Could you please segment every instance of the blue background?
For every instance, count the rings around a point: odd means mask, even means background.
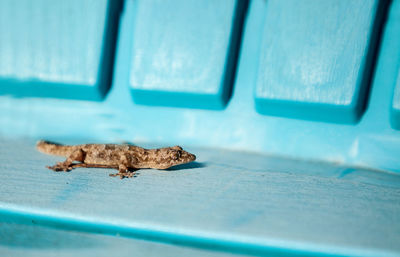
[[[159,1],[0,1],[0,138],[2,142],[0,172],[1,179],[0,214],[3,224],[1,253],[41,254],[28,247],[24,250],[12,246],[16,239],[7,239],[11,231],[27,230],[40,234],[34,244],[53,245],[46,235],[51,228],[61,229],[60,238],[76,231],[96,242],[106,241],[99,233],[150,240],[149,244],[168,243],[159,247],[157,251],[172,255],[242,254],[371,255],[400,255],[400,193],[399,189],[400,115],[400,1],[319,1],[315,0],[299,1],[185,1],[181,0]],[[181,145],[198,155],[198,162],[166,174],[150,170],[131,181],[110,180],[101,170],[74,171],[69,174],[50,173],[42,167],[63,159],[41,155],[34,150],[35,139],[46,139],[66,143],[108,142],[113,143],[129,142],[150,147]],[[141,243],[132,240],[120,253],[128,255],[132,250],[151,256],[150,247],[137,248]],[[110,237],[107,254],[125,243],[125,239]],[[65,243],[65,255],[74,254],[79,247]],[[46,227],[25,228],[33,221]],[[84,253],[98,255],[97,247]],[[30,240],[21,239],[23,245]]]

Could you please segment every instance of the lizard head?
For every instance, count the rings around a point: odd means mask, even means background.
[[[188,152],[183,150],[180,146],[176,146],[172,147],[161,149],[165,151],[162,155],[163,157],[163,161],[159,163],[159,165],[158,169],[166,169],[170,167],[174,166],[191,162],[195,160],[196,160],[196,156]]]

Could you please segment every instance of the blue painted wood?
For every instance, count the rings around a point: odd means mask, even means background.
[[[47,257],[84,256],[90,257],[113,256],[149,256],[149,257],[162,255],[167,257],[184,256],[213,256],[217,257],[232,256],[232,254],[228,253],[205,250],[160,243],[117,236],[112,236],[76,231],[57,229],[50,227],[39,226],[25,219],[25,223],[17,223],[15,217],[10,217],[0,216],[0,254],[3,256]]]
[[[48,0],[31,1],[27,0],[13,1],[0,1],[0,94],[10,94],[16,96],[38,96],[80,99],[101,100],[110,86],[114,47],[118,14],[120,9],[121,1],[95,0],[52,1]]]
[[[400,174],[323,163],[294,160],[251,153],[212,149],[187,148],[198,155],[197,163],[162,171],[149,169],[140,171],[136,178],[122,180],[108,177],[109,169],[77,169],[67,173],[49,171],[44,166],[63,159],[36,152],[33,140],[0,140],[0,182],[0,220],[41,225],[62,229],[123,236],[207,249],[246,254],[288,256],[292,255],[311,256],[395,256],[400,254]]]
[[[304,1],[286,1],[272,0],[263,2],[260,11],[264,17],[262,31],[263,37],[259,52],[258,70],[255,97],[257,111],[263,114],[305,119],[344,123],[356,123],[362,114],[365,103],[365,94],[369,85],[378,29],[381,23],[385,3],[376,0],[360,1],[333,0],[327,1],[312,0]]]
[[[247,1],[240,0],[218,1],[209,0],[205,1],[189,0],[166,0],[142,1],[134,1],[134,25],[132,31],[124,31],[132,36],[132,50],[130,66],[130,84],[135,103],[151,105],[174,106],[213,109],[222,109],[229,99],[234,76],[234,71],[241,27]]]
[[[400,130],[400,58],[394,58],[396,65],[392,69],[387,71],[387,79],[390,83],[394,84],[393,97],[391,105],[391,113],[390,111],[391,119],[391,124],[394,129]],[[390,18],[390,22],[394,24],[394,26],[389,28],[387,32],[386,32],[391,39],[388,43],[391,51],[393,56],[400,56],[400,46],[399,48],[400,40],[399,34],[400,30],[400,1],[396,0],[398,1],[394,1]]]
[[[396,56],[400,56],[400,46],[399,48],[400,40],[399,34],[400,30],[400,1],[395,0],[392,5],[387,28],[385,34],[386,34],[385,41],[389,53],[388,54],[386,62],[389,62],[389,60],[395,64],[391,67],[386,69],[383,80],[388,84],[392,85],[393,91],[392,89],[393,95],[391,100],[390,113],[390,120],[392,128],[400,130],[400,58],[396,58]]]
[[[399,75],[397,80],[393,98],[391,113],[391,121],[392,127],[398,130],[400,130],[400,68],[398,73]]]
[[[390,104],[393,98],[393,90],[398,73],[398,65],[400,54],[396,42],[400,29],[394,15],[398,1],[393,2],[385,30],[370,94],[370,100],[366,111],[359,123],[351,125],[326,123],[261,115],[254,110],[254,88],[257,78],[259,52],[264,18],[263,9],[264,1],[252,1],[250,7],[245,28],[234,91],[227,107],[221,111],[213,111],[197,109],[168,108],[135,104],[131,98],[129,85],[132,41],[130,32],[134,29],[135,1],[127,1],[124,6],[117,49],[117,56],[114,74],[113,87],[103,102],[72,101],[68,100],[35,98],[17,99],[6,96],[0,96],[0,134],[7,137],[26,137],[54,139],[79,138],[83,141],[112,142],[157,143],[165,145],[190,145],[206,147],[233,149],[285,156],[297,159],[311,159],[380,169],[395,172],[400,172],[398,157],[400,153],[400,135],[397,130],[392,129],[390,123]]]
[[[34,142],[27,140],[0,140],[0,219],[6,218],[61,229],[122,236],[239,253],[293,255],[399,256],[399,244],[399,176],[389,172],[399,172],[400,133],[389,126],[390,104],[398,75],[400,55],[399,43],[400,25],[398,21],[400,0],[393,1],[384,34],[372,86],[368,108],[359,123],[351,125],[333,124],[260,115],[254,111],[254,88],[257,78],[259,52],[265,16],[265,1],[252,1],[244,33],[242,50],[232,99],[224,110],[216,112],[205,110],[148,106],[134,104],[131,100],[129,84],[132,52],[132,35],[135,18],[135,1],[127,0],[122,16],[114,81],[111,91],[103,102],[94,102],[36,98],[20,99],[0,95],[0,135],[7,138],[18,137],[50,138],[67,143],[66,138],[73,138],[77,144],[91,141],[114,142],[155,143],[157,147],[180,143],[187,149],[189,145],[202,147],[188,149],[198,155],[198,164],[167,172],[151,170],[142,171],[135,180],[112,180],[107,175],[109,171],[94,169],[59,174],[50,172],[42,166],[62,159],[39,154],[33,149]],[[138,250],[133,242],[119,242],[118,238],[110,238],[110,245],[88,249],[83,255],[115,254],[118,247],[122,245],[121,255],[133,250],[147,256],[147,252]],[[54,255],[54,251],[42,249],[11,249],[0,242],[0,255]],[[46,231],[39,232],[36,243],[51,244],[51,238],[45,236]],[[56,250],[62,255],[81,253],[80,249],[69,250],[66,243],[64,248]],[[25,227],[10,226],[21,240]],[[94,234],[87,237],[100,244],[108,242]],[[328,161],[332,163],[305,162],[301,159]],[[274,158],[266,154],[286,156],[291,158]],[[157,248],[165,256],[169,250]],[[179,247],[170,254],[176,254],[183,248]],[[219,148],[241,150],[233,152]],[[361,165],[370,169],[353,168]],[[54,239],[63,238],[62,232]]]

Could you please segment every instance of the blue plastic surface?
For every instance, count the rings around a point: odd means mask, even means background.
[[[400,1],[394,1],[390,18],[390,22],[395,25],[388,28],[387,33],[391,40],[388,40],[387,44],[388,44],[392,51],[393,58],[392,61],[395,65],[391,69],[387,70],[387,78],[385,78],[393,87],[393,96],[391,100],[390,112],[391,122],[392,127],[400,131],[400,58],[395,56],[400,56],[400,46],[399,48],[400,40],[399,34],[400,32]]]
[[[399,76],[396,84],[396,88],[394,92],[393,98],[393,102],[391,114],[391,121],[393,128],[400,130],[400,76]],[[400,75],[400,71],[399,69],[399,73]]]
[[[184,147],[198,155],[197,162],[166,170],[140,169],[134,179],[109,178],[107,169],[76,169],[67,173],[49,171],[44,165],[62,160],[62,157],[45,155],[34,149],[35,140],[5,140],[0,138],[0,182],[0,223],[3,218],[16,222],[29,223],[62,229],[123,236],[211,250],[265,256],[399,256],[400,249],[400,174],[391,173],[319,162],[310,162],[243,152],[205,148]]]
[[[80,99],[101,100],[109,88],[111,81],[114,47],[118,14],[121,6],[121,1],[96,0],[83,0],[61,1],[43,0],[33,1],[27,0],[11,1],[0,1],[0,94],[10,94],[16,96],[37,96]]]
[[[226,253],[248,253],[256,255],[375,256],[398,256],[400,252],[399,206],[400,138],[399,130],[393,129],[393,94],[399,79],[400,47],[400,0],[394,0],[390,7],[383,31],[373,39],[380,43],[375,62],[367,106],[358,123],[345,124],[309,121],[305,115],[303,120],[259,114],[255,108],[255,94],[260,65],[260,55],[268,0],[251,0],[246,16],[232,95],[225,108],[219,111],[142,105],[132,101],[131,90],[132,61],[138,1],[126,0],[121,17],[112,86],[104,101],[77,101],[65,99],[16,98],[5,95],[0,96],[0,182],[0,219],[32,223],[59,229],[124,236],[177,245],[177,251],[185,247],[203,248],[202,253],[217,249]],[[54,173],[43,167],[63,159],[41,154],[34,149],[35,140],[26,138],[47,139],[65,143],[112,142],[130,142],[143,146],[159,147],[178,144],[198,155],[197,163],[168,171],[143,170],[132,180],[113,180],[108,177],[109,170],[95,169],[78,169],[68,173]],[[110,247],[105,247],[104,252],[111,256],[119,243],[113,239]],[[24,236],[17,226],[11,228],[19,239]],[[9,248],[0,246],[0,255],[7,255]],[[94,234],[87,236],[97,242],[105,242]],[[89,255],[96,255],[98,248],[88,250]],[[204,108],[209,108],[206,99],[202,99]],[[63,249],[59,252],[67,255],[69,250]],[[47,239],[38,234],[38,241]],[[8,21],[0,18],[1,26]],[[338,71],[337,76],[341,79],[343,74]]]
[[[190,0],[157,0],[151,1],[143,0],[133,2],[134,14],[133,31],[131,32],[132,42],[132,53],[129,83],[132,91],[135,103],[151,105],[174,106],[213,109],[223,109],[229,98],[233,82],[240,32],[247,1],[240,0],[218,1],[210,0],[204,1]]]
[[[381,23],[383,1],[379,4],[378,0],[358,1],[337,0],[323,1],[316,0],[302,1],[288,1],[270,0],[262,3],[258,12],[259,18],[263,25],[262,31],[263,37],[259,50],[260,54],[255,94],[257,110],[263,114],[342,123],[353,123],[358,121],[363,111],[365,104],[365,94],[368,88],[378,29]]]
[[[394,93],[392,105],[391,116],[391,123],[394,128],[400,130],[400,69],[399,71],[399,75],[397,80],[396,87]]]
[[[113,235],[113,236],[95,233],[90,233],[79,231],[63,230],[58,228],[39,226],[31,220],[25,220],[25,224],[16,221],[15,215],[9,217],[0,214],[0,253],[2,256],[41,257],[74,257],[78,256],[93,257],[106,257],[110,256],[127,257],[137,256],[158,257],[162,255],[163,257],[192,256],[217,257],[228,257],[233,255],[227,252],[220,252],[179,246],[168,244],[122,237]],[[2,221],[6,218],[6,222]]]
[[[232,97],[224,110],[218,111],[139,105],[132,101],[129,85],[132,50],[132,32],[134,27],[135,1],[130,0],[125,2],[120,24],[113,83],[111,90],[103,102],[73,101],[68,100],[36,98],[24,99],[16,99],[5,96],[0,97],[0,134],[10,137],[30,137],[57,140],[68,138],[79,138],[85,141],[117,142],[126,141],[138,144],[151,142],[161,145],[177,144],[231,149],[284,156],[293,158],[335,162],[399,172],[400,136],[397,130],[392,129],[390,123],[390,104],[393,98],[393,92],[398,73],[398,64],[400,59],[399,40],[400,26],[395,14],[398,13],[399,1],[394,1],[390,7],[390,12],[382,36],[379,53],[369,94],[369,101],[366,110],[359,123],[353,125],[319,122],[262,115],[255,111],[254,89],[256,85],[259,53],[263,24],[260,19],[265,0],[255,0],[250,3],[245,24],[240,55]]]
[[[400,130],[400,60],[398,57],[397,60],[397,78],[395,82],[396,83],[393,95],[393,97],[391,109],[391,121],[392,127],[398,130]],[[397,3],[396,7],[397,7],[393,12],[392,16],[394,21],[396,22],[398,27],[400,27],[400,3],[396,2]],[[397,38],[397,40],[390,41],[393,46],[393,49],[397,47],[397,51],[400,52],[400,47],[397,45],[400,43],[398,31],[390,31],[391,34],[393,38]]]

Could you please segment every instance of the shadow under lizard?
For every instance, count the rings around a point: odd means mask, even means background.
[[[67,158],[64,162],[60,162],[53,166],[47,166],[47,168],[57,171],[69,171],[76,167],[95,168],[110,168],[117,169],[119,173],[111,174],[109,176],[119,176],[121,179],[135,176],[135,172],[128,171],[131,169],[137,170],[145,168],[164,169],[174,166],[191,162],[195,160],[196,156],[184,150],[179,146],[154,149],[146,149],[138,146],[113,144],[92,144],[70,145],[63,145],[42,140],[37,143],[37,149],[41,152],[48,154],[62,156]]]

